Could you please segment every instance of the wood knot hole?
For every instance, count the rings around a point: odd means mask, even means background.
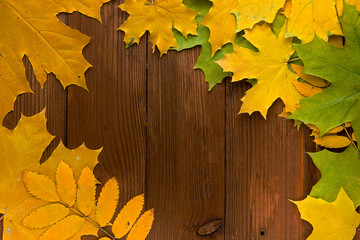
[[[197,231],[197,234],[201,236],[208,236],[215,233],[219,231],[223,226],[224,221],[220,218],[216,218],[211,220],[210,220],[202,225],[201,225]]]

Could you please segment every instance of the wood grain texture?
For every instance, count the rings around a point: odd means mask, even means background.
[[[155,208],[155,221],[148,239],[174,239],[185,240],[204,239],[195,233],[201,225],[214,218],[224,218],[224,197],[225,123],[225,93],[224,84],[216,87],[209,94],[208,87],[201,72],[192,70],[199,54],[199,48],[181,52],[170,52],[160,59],[158,51],[153,55],[149,45],[148,76],[148,128],[146,182],[146,196],[148,208]],[[208,239],[224,239],[224,232],[221,230],[208,237]]]
[[[314,145],[302,127],[299,131],[293,126],[293,122],[276,116],[282,112],[283,104],[279,99],[270,109],[266,120],[257,112],[251,115],[245,114],[237,115],[241,105],[240,100],[251,85],[245,82],[235,83],[227,82],[227,99],[226,103],[227,109],[226,134],[227,179],[226,184],[226,230],[225,237],[230,240],[241,239],[280,239],[284,240],[289,239],[304,239],[311,231],[310,225],[300,220],[296,206],[288,201],[288,199],[300,200],[306,197],[315,181],[311,181],[311,176],[316,170],[305,152],[315,150]]]
[[[146,45],[142,43],[129,49],[125,49],[122,32],[115,30],[125,19],[127,15],[117,8],[121,1],[113,1],[102,6],[102,23],[84,16],[78,13],[67,16],[67,24],[73,28],[78,29],[92,38],[90,43],[83,51],[85,57],[94,67],[89,69],[86,73],[86,81],[89,92],[76,86],[69,86],[68,91],[67,114],[67,143],[69,148],[75,148],[84,143],[88,148],[95,149],[103,147],[95,173],[102,183],[114,176],[118,179],[120,192],[119,206],[124,206],[126,202],[136,195],[143,193],[145,189],[146,127]]]

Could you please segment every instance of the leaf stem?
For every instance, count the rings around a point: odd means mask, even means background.
[[[0,218],[0,223],[4,218],[5,214],[3,214]]]
[[[345,131],[348,137],[352,144],[355,148],[355,150],[356,148],[359,153],[359,150],[352,138],[346,128],[344,124],[342,124],[343,128]]]
[[[104,229],[97,223],[93,220],[85,215],[81,212],[76,209],[69,206],[65,203],[61,201],[61,203],[72,211],[76,213],[78,215],[84,218],[88,221],[94,225],[108,236],[110,239],[115,240],[115,237],[110,234],[109,232]]]
[[[289,58],[288,63],[295,61],[300,60],[300,58],[292,58],[294,59],[290,59]]]

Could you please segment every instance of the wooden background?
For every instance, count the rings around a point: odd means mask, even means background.
[[[52,75],[42,90],[34,77],[29,61],[24,59],[30,84],[35,93],[20,95],[15,104],[15,110],[4,119],[4,126],[14,128],[21,114],[31,115],[46,107],[49,132],[57,136],[44,155],[45,160],[61,139],[68,148],[76,148],[84,142],[88,148],[103,148],[96,173],[102,182],[115,175],[120,185],[120,206],[136,195],[146,193],[146,209],[155,208],[155,221],[148,240],[197,240],[201,239],[232,240],[256,239],[265,240],[296,240],[305,239],[311,231],[311,225],[299,219],[298,208],[287,199],[301,200],[306,196],[320,175],[305,152],[316,150],[308,131],[302,128],[298,131],[291,121],[276,116],[282,112],[282,103],[279,99],[270,109],[266,121],[257,112],[250,117],[246,114],[237,115],[241,105],[240,99],[250,86],[247,82],[231,83],[229,78],[209,92],[202,71],[192,69],[200,52],[200,47],[180,52],[170,52],[160,59],[158,50],[152,55],[151,43],[147,43],[147,35],[142,38],[140,45],[125,49],[122,32],[115,30],[128,16],[116,7],[121,3],[117,0],[104,5],[102,9],[102,23],[79,14],[62,14],[58,17],[71,27],[79,30],[92,38],[91,42],[84,50],[85,57],[94,67],[88,70],[86,74],[89,92],[76,86],[71,86],[64,90],[56,78]],[[202,225],[214,219],[221,219],[219,230],[208,236],[201,236],[197,233]]]

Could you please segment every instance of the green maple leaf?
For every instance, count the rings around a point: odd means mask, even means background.
[[[331,129],[344,123],[351,121],[357,139],[360,139],[360,115],[357,113],[360,106],[360,67],[359,59],[360,53],[360,37],[359,14],[355,7],[344,2],[344,11],[341,20],[346,41],[344,48],[338,48],[317,37],[309,43],[302,45],[296,45],[295,48],[299,56],[305,64],[304,73],[314,75],[325,79],[333,83],[330,87],[324,91],[311,97],[301,100],[300,108],[289,118],[300,120],[307,124],[311,123],[319,127],[321,135],[322,135]]]
[[[314,163],[321,172],[321,179],[312,189],[310,196],[317,198],[321,198],[329,202],[335,201],[341,187],[343,188],[356,207],[360,205],[360,164],[358,151],[353,146],[349,146],[343,153],[335,153],[325,150],[315,153],[308,154],[312,157]]]

